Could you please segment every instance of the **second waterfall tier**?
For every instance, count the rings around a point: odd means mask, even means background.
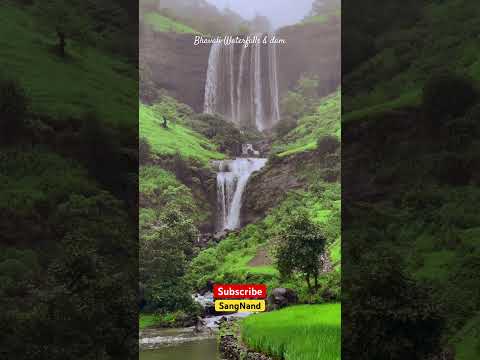
[[[238,158],[234,160],[224,160],[218,162],[217,185],[217,211],[218,215],[217,228],[219,232],[226,230],[233,230],[240,227],[240,217],[242,202],[242,198],[244,194],[247,183],[252,174],[265,166],[267,159],[261,158]]]

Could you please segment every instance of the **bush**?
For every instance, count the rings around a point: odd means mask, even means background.
[[[291,131],[297,126],[297,121],[293,118],[285,117],[277,124],[275,126],[273,130],[278,137],[283,137],[289,133]]]
[[[470,79],[454,74],[440,74],[432,77],[425,85],[423,91],[423,103],[424,109],[427,115],[431,120],[453,118],[463,116],[474,103],[477,97],[476,89]]]
[[[151,147],[146,138],[141,138],[139,142],[139,159],[140,165],[144,165],[148,163],[151,157]]]
[[[317,151],[322,154],[329,154],[333,153],[340,147],[340,143],[338,139],[337,138],[333,136],[328,135],[323,137],[322,137],[317,140]]]
[[[14,137],[18,135],[24,126],[29,104],[29,100],[24,90],[19,83],[11,79],[0,79],[0,136],[2,140],[10,142]]]

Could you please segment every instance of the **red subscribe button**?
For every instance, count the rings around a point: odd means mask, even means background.
[[[214,284],[214,298],[219,299],[262,299],[267,297],[267,289],[265,285],[261,284]]]

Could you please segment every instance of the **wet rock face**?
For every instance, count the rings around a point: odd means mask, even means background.
[[[140,35],[140,51],[142,55],[141,62],[147,66],[150,72],[153,85],[157,90],[164,89],[180,101],[190,106],[197,112],[203,111],[208,62],[211,45],[194,46],[195,35],[160,32],[143,29]],[[293,88],[302,74],[314,74],[318,76],[321,84],[320,95],[326,95],[336,89],[340,82],[340,23],[329,22],[324,24],[308,24],[286,27],[279,30],[277,37],[286,39],[287,44],[278,46],[278,59],[279,93],[281,95]]]
[[[210,45],[204,45],[194,46],[195,35],[187,34],[150,32],[142,34],[140,45],[140,53],[144,56],[143,60],[150,70],[153,82],[156,89],[165,89],[173,96],[180,101],[190,106],[197,112],[203,112],[205,82],[208,65],[208,60],[210,49]]]
[[[323,180],[329,182],[339,181],[340,177],[340,153],[337,147],[334,153],[315,151],[306,152],[295,155],[282,158],[272,157],[261,171],[253,174],[248,183],[244,193],[241,217],[243,226],[252,223],[261,219],[266,215],[269,210],[281,203],[285,198],[289,191],[299,189],[305,189],[313,181],[307,177]]]
[[[299,26],[291,26],[283,28],[278,31],[277,37],[285,39],[288,43],[285,45],[280,45],[278,54],[279,64],[279,80],[280,94],[284,94],[287,89],[292,89],[302,74],[315,74],[319,79],[322,86],[320,90],[320,95],[327,95],[336,89],[340,83],[341,79],[341,32],[340,21],[332,21],[325,23],[312,23]]]

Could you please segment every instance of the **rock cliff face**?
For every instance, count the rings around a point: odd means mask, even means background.
[[[313,23],[291,26],[280,29],[277,33],[277,37],[285,39],[288,44],[279,46],[278,61],[279,59],[279,80],[280,94],[282,94],[287,90],[293,88],[302,74],[314,74],[318,77],[322,85],[321,92],[321,96],[327,95],[334,91],[340,84],[341,80],[341,32],[340,21],[333,19],[327,23],[321,24],[317,23]]]
[[[180,101],[190,106],[197,112],[203,112],[205,79],[207,71],[210,46],[204,45],[194,46],[195,35],[191,34],[184,34],[148,31],[142,34],[140,44],[140,53],[142,56],[142,60],[149,68],[154,85],[156,89],[165,89],[174,97]]]
[[[154,85],[158,89],[166,89],[173,96],[192,107],[197,112],[203,111],[205,85],[210,49],[210,45],[204,45],[194,46],[195,35],[163,32],[153,32],[142,28],[140,46],[141,62],[145,63],[149,68]],[[323,24],[313,23],[286,27],[281,29],[277,33],[277,38],[284,38],[288,44],[278,46],[278,70],[280,94],[284,94],[287,90],[292,88],[303,73],[316,74],[323,85],[321,92],[325,95],[336,89],[340,83],[340,44],[340,22],[330,22]]]
[[[303,152],[295,155],[282,158],[272,158],[262,170],[252,176],[248,183],[244,194],[241,217],[243,226],[255,222],[261,219],[267,214],[269,210],[281,203],[285,198],[289,191],[299,189],[306,189],[313,179],[321,179],[327,182],[335,182],[340,180],[340,151],[337,147],[333,153],[324,153],[317,151]]]

